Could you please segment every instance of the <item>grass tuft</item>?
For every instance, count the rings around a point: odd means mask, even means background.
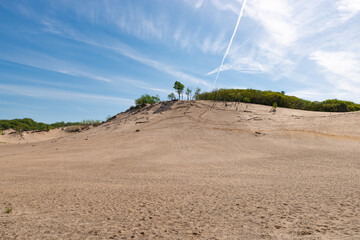
[[[7,208],[6,206],[6,211],[4,211],[8,214],[10,214],[13,210],[12,206],[8,206]]]

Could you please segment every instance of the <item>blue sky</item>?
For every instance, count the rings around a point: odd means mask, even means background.
[[[104,119],[128,108],[142,94],[158,95],[165,100],[176,80],[192,88],[200,87],[204,91],[211,91],[216,74],[235,28],[243,0],[96,0],[64,0],[60,1],[38,0],[0,0],[0,119],[7,119],[28,117],[48,123],[58,121],[80,121],[84,119]],[[335,98],[360,102],[360,0],[247,0],[243,15],[215,88],[251,88],[263,90],[284,91],[288,94],[311,100],[321,100]]]

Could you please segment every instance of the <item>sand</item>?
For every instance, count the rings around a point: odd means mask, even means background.
[[[231,103],[195,101],[161,103],[117,115],[115,119],[98,127],[79,133],[53,135],[28,144],[8,143],[0,144],[0,239],[360,239],[360,113],[333,113],[311,112],[278,108],[275,114],[270,112],[271,107],[241,103]],[[5,212],[11,206],[11,213]]]

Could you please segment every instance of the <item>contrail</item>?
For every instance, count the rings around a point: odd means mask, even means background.
[[[237,31],[240,21],[242,17],[243,13],[247,0],[244,0],[243,4],[242,5],[238,19],[233,33],[228,46],[222,60],[220,67],[218,69],[216,77],[213,85],[213,89],[214,89],[218,78],[223,65],[225,59],[228,54],[228,53],[233,41],[233,39]]]

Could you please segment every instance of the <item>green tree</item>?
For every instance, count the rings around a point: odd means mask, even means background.
[[[182,94],[184,87],[185,86],[181,83],[177,81],[174,83],[174,84],[173,88],[175,89],[179,96],[179,101],[180,99],[180,94]]]
[[[142,95],[140,98],[139,98],[135,100],[135,104],[137,105],[148,104],[152,104],[158,102],[160,102],[160,99],[158,95],[156,96],[151,96],[147,94]]]
[[[176,98],[176,97],[174,93],[170,93],[168,96],[168,99],[172,101],[177,99]]]
[[[191,95],[192,91],[188,86],[186,90],[187,100],[191,100]]]
[[[198,86],[195,91],[194,97],[195,97],[196,100],[196,97],[200,94],[201,90]]]

